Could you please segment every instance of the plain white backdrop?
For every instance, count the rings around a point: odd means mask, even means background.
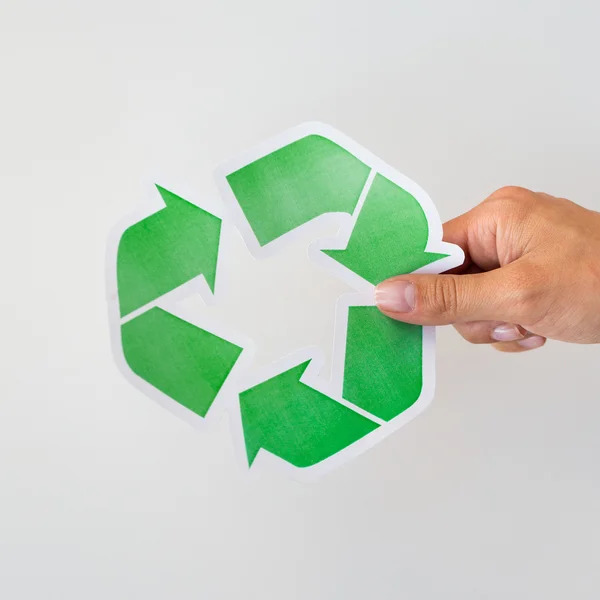
[[[552,344],[529,355],[509,356],[466,344],[450,329],[438,332],[437,392],[432,406],[421,416],[353,462],[308,487],[271,474],[248,482],[235,461],[227,422],[202,435],[143,396],[119,375],[110,353],[104,279],[105,246],[109,229],[143,198],[145,182],[160,173],[202,197],[217,197],[211,173],[220,163],[277,132],[307,120],[323,120],[344,132],[421,185],[435,201],[444,220],[465,211],[501,185],[517,184],[569,198],[599,210],[600,116],[598,5],[585,0],[327,1],[107,1],[103,2],[0,0],[0,160],[2,293],[0,297],[0,596],[12,600],[54,599],[359,600],[596,599],[600,589],[600,348]],[[333,300],[348,288],[308,262],[301,243],[268,264],[253,265],[239,243],[235,294],[218,314],[256,339],[261,365],[309,342],[328,348],[333,324]]]

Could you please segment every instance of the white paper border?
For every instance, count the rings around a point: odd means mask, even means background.
[[[121,318],[119,308],[116,264],[119,243],[123,234],[129,227],[162,209],[166,206],[154,184],[147,184],[145,201],[112,229],[108,239],[106,265],[106,285],[111,345],[116,364],[122,374],[131,384],[174,415],[183,419],[195,428],[201,430],[215,426],[229,406],[236,403],[238,396],[238,373],[244,372],[251,365],[255,351],[253,341],[242,333],[229,327],[217,319],[192,314],[178,303],[182,300],[196,294],[208,305],[216,303],[226,294],[227,286],[224,249],[229,247],[230,239],[235,233],[227,219],[223,219],[222,211],[217,205],[198,202],[189,191],[181,192],[181,185],[165,183],[164,178],[156,182],[162,187],[204,210],[222,219],[215,283],[213,294],[204,276],[200,275],[166,294]],[[190,323],[237,345],[242,348],[242,352],[213,402],[206,416],[202,417],[182,405],[151,385],[132,371],[125,359],[121,341],[121,325],[154,307],[158,307]]]
[[[216,170],[215,179],[220,194],[226,206],[225,218],[217,206],[199,203],[182,185],[169,186],[162,177],[156,183],[205,210],[223,219],[214,296],[210,291],[204,276],[200,276],[135,312],[132,317],[155,305],[242,347],[243,351],[205,418],[200,417],[156,389],[132,372],[124,358],[121,343],[116,272],[116,262],[119,239],[128,227],[165,206],[155,187],[144,204],[115,227],[110,235],[107,254],[107,292],[112,349],[119,369],[130,383],[171,412],[199,429],[210,427],[227,411],[230,416],[230,424],[235,450],[242,465],[248,465],[238,397],[239,393],[311,359],[301,381],[380,424],[378,428],[336,454],[311,467],[298,468],[263,449],[258,454],[249,472],[251,477],[265,469],[275,470],[300,481],[310,481],[334,469],[369,449],[421,413],[432,401],[435,385],[435,327],[423,327],[423,384],[420,396],[414,404],[389,422],[384,422],[342,399],[344,364],[349,306],[374,306],[374,286],[325,254],[320,249],[342,249],[346,247],[374,176],[378,172],[416,197],[426,215],[429,231],[425,252],[445,253],[449,256],[419,269],[414,273],[440,273],[462,264],[465,256],[459,247],[442,241],[442,224],[434,204],[422,188],[352,140],[328,125],[312,121],[288,130],[229,161]],[[325,357],[319,348],[304,347],[265,367],[253,375],[248,373],[254,354],[254,344],[249,338],[213,319],[193,317],[176,305],[176,301],[197,293],[208,304],[216,302],[227,293],[226,276],[232,224],[237,228],[253,258],[257,260],[278,254],[282,247],[314,231],[316,240],[307,249],[310,258],[332,274],[344,281],[359,293],[342,295],[337,301],[332,372],[329,381],[319,375]],[[257,240],[226,179],[227,175],[299,139],[312,134],[320,135],[331,140],[371,167],[371,172],[353,214],[333,213],[321,215],[262,247]],[[318,233],[325,222],[339,226],[337,235],[330,239],[319,238]]]

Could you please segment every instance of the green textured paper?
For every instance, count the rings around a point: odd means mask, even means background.
[[[377,424],[299,381],[310,360],[240,394],[240,405],[248,460],[251,465],[261,447],[298,467],[309,467],[338,452],[377,428]]]
[[[423,328],[388,319],[373,306],[349,306],[346,332],[336,331],[336,366],[344,353],[343,376],[334,368],[334,380],[325,384],[316,370],[309,369],[310,360],[278,374],[276,364],[269,367],[261,382],[242,392],[247,373],[239,366],[241,380],[235,373],[224,391],[224,386],[247,344],[249,366],[253,347],[239,334],[233,343],[219,336],[230,336],[216,321],[208,326],[215,335],[168,312],[171,300],[160,297],[203,274],[211,291],[215,289],[222,220],[158,185],[165,207],[129,227],[122,233],[117,249],[117,295],[111,288],[109,297],[119,296],[121,343],[126,364],[136,376],[131,380],[141,386],[141,380],[201,417],[205,417],[220,392],[238,395],[244,442],[249,465],[255,461],[261,448],[297,468],[313,467],[357,442],[357,453],[387,434],[386,425],[419,401],[423,391]],[[373,284],[400,273],[410,273],[448,255],[426,252],[429,235],[427,216],[418,200],[400,185],[381,175],[380,170],[399,182],[388,167],[342,136],[332,135],[340,144],[326,138],[328,128],[312,127],[294,132],[295,140],[263,157],[264,147],[247,155],[246,164],[237,160],[221,170],[218,181],[227,200],[233,195],[246,220],[237,225],[253,256],[259,256],[257,242],[262,247],[326,213],[356,214],[359,198],[362,203],[349,238],[347,233],[352,219],[340,220],[339,240],[348,240],[346,249],[322,249],[325,254],[345,268],[334,269],[330,261],[316,252],[310,256],[353,285],[359,284],[345,269]],[[369,166],[338,144],[344,145],[369,162]],[[370,443],[362,439],[382,426]],[[306,360],[306,350],[300,351],[298,360]],[[345,300],[337,307],[346,311]],[[288,133],[279,140],[292,140]],[[390,429],[403,423],[397,419]],[[161,308],[152,306],[158,298]]]
[[[205,416],[241,353],[241,348],[219,337],[201,329],[159,308],[153,308],[121,326],[122,344],[125,358],[131,370],[147,382],[184,406],[201,416]]]
[[[319,135],[309,135],[249,164],[227,176],[227,180],[256,237],[262,246],[322,214],[333,212],[353,213],[371,168],[333,142]]]
[[[167,207],[128,228],[120,240],[117,258],[117,272],[120,312],[124,316],[198,276],[204,275],[210,288],[214,290],[221,223],[220,219],[157,185],[157,187]]]
[[[360,212],[346,250],[322,250],[328,255],[365,279],[375,285],[392,276],[411,272],[448,255],[425,252],[428,236],[428,225],[426,216],[418,201],[409,192],[377,173],[368,194],[365,203]]]
[[[415,403],[419,398],[422,388],[422,350],[423,338],[421,326],[406,324],[391,319],[382,314],[376,307],[366,306],[350,307],[349,313],[344,375],[343,396],[345,400],[384,420],[388,421],[397,416]]]

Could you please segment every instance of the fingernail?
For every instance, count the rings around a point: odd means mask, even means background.
[[[491,336],[494,340],[503,342],[514,341],[523,338],[523,334],[522,334],[517,326],[513,324],[503,324],[498,326],[492,331]]]
[[[518,341],[518,344],[522,347],[526,349],[534,349],[540,347],[545,343],[545,339],[540,336],[535,335]]]
[[[378,285],[376,289],[375,296],[376,303],[379,308],[386,312],[393,312],[404,313],[411,312],[415,306],[415,287],[413,283],[409,281],[387,281]]]

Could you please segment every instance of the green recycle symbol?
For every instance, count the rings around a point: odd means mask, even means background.
[[[114,352],[120,369],[132,383],[170,410],[192,422],[201,423],[223,408],[233,415],[234,438],[249,467],[260,461],[300,472],[320,473],[364,451],[424,410],[434,394],[434,329],[396,322],[382,315],[373,304],[373,286],[392,275],[415,272],[440,272],[461,264],[464,255],[458,247],[441,241],[442,227],[433,203],[418,186],[339,132],[324,124],[310,123],[288,131],[223,166],[216,174],[218,188],[228,209],[226,218],[218,216],[158,185],[152,208],[143,208],[116,228],[109,244],[108,293]],[[332,377],[328,382],[319,376],[322,359],[314,349],[301,349],[250,379],[252,344],[243,334],[182,314],[174,301],[192,293],[200,293],[205,301],[215,301],[219,278],[223,224],[233,223],[256,260],[277,252],[301,228],[306,229],[329,217],[340,226],[333,240],[317,240],[309,247],[310,258],[350,284],[358,293],[338,299]]]

